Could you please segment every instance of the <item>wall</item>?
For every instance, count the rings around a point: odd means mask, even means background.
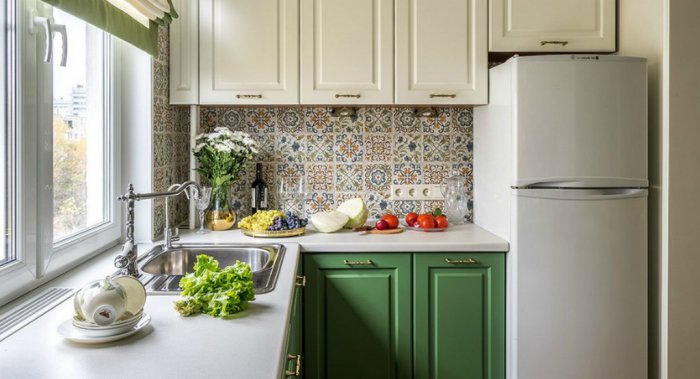
[[[169,51],[168,28],[161,27],[159,31],[159,56],[153,59],[152,73],[153,97],[152,109],[153,115],[153,129],[152,133],[153,149],[152,153],[153,171],[153,191],[158,192],[166,191],[171,184],[184,182],[189,180],[189,152],[190,146],[189,125],[190,107],[175,106],[169,105]],[[181,195],[177,198],[169,200],[170,225],[175,227],[188,219],[189,206],[185,196]],[[152,234],[154,240],[162,234],[165,224],[164,199],[155,199],[153,209],[153,227]]]
[[[420,202],[414,201],[389,201],[390,184],[441,184],[453,171],[467,177],[467,187],[471,199],[472,167],[472,108],[441,108],[433,118],[416,118],[411,108],[359,108],[356,117],[332,118],[329,108],[294,107],[268,108],[201,107],[201,131],[210,131],[216,126],[224,126],[249,133],[256,139],[262,149],[256,160],[264,163],[264,179],[270,189],[273,205],[277,205],[275,189],[281,178],[295,180],[301,176],[305,176],[310,194],[305,204],[307,214],[330,209],[347,199],[358,196],[367,201],[371,218],[389,212],[403,214],[413,211],[431,210],[442,205],[441,201]],[[250,213],[250,185],[255,174],[252,163],[235,185],[235,208],[240,217]]]
[[[698,324],[700,317],[700,277],[697,272],[700,265],[700,256],[697,237],[700,226],[698,219],[700,214],[700,171],[698,164],[700,157],[698,146],[700,139],[700,76],[697,71],[700,66],[700,50],[698,45],[700,4],[697,0],[665,0],[667,5],[666,68],[664,79],[667,91],[665,97],[667,110],[667,185],[668,283],[668,379],[697,378],[700,372],[700,328]]]
[[[662,230],[661,225],[663,186],[662,180],[664,172],[662,162],[663,143],[662,122],[662,85],[663,25],[663,0],[618,0],[618,54],[644,57],[648,59],[648,71],[649,75],[648,88],[649,100],[648,104],[649,118],[648,126],[649,132],[649,178],[650,182],[648,215],[649,223],[649,255],[648,259],[649,277],[649,378],[661,378],[660,363],[662,354],[661,343],[662,338],[660,325],[662,316],[661,310],[662,298],[661,282],[662,256]]]

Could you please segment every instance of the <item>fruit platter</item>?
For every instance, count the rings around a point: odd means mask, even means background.
[[[251,237],[274,238],[290,237],[304,235],[307,223],[307,218],[301,218],[292,212],[288,212],[284,213],[276,210],[261,210],[250,216],[244,218],[239,221],[238,225],[243,234]]]
[[[440,208],[436,208],[432,213],[427,213],[419,214],[412,212],[408,214],[405,219],[405,224],[408,229],[411,230],[423,232],[441,232],[449,228],[449,224],[447,218],[442,212]]]

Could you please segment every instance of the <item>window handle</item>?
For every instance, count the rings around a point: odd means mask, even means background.
[[[57,33],[61,35],[62,45],[62,54],[60,64],[60,66],[65,67],[67,63],[68,47],[68,42],[67,35],[66,26],[61,24],[53,24],[52,29],[53,33]]]
[[[36,33],[36,27],[43,27],[45,34],[46,46],[44,60],[46,63],[50,63],[52,59],[53,51],[52,41],[53,31],[52,24],[50,19],[46,17],[37,16],[33,16],[31,22],[30,30],[32,33]]]

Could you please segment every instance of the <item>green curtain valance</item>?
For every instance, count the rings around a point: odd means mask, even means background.
[[[171,0],[167,0],[172,10],[161,18],[152,19],[147,27],[133,18],[127,13],[116,7],[106,0],[41,0],[51,5],[75,16],[94,26],[99,28],[145,51],[154,57],[158,55],[158,25],[168,25],[173,19],[178,17]]]

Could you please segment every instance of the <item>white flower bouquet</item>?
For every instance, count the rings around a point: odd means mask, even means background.
[[[210,181],[212,188],[212,198],[216,201],[225,201],[228,196],[228,188],[231,182],[236,179],[248,160],[258,153],[257,144],[247,133],[238,131],[234,132],[225,127],[216,127],[212,133],[202,133],[195,137],[195,146],[192,150],[199,163],[199,167],[194,169]]]

